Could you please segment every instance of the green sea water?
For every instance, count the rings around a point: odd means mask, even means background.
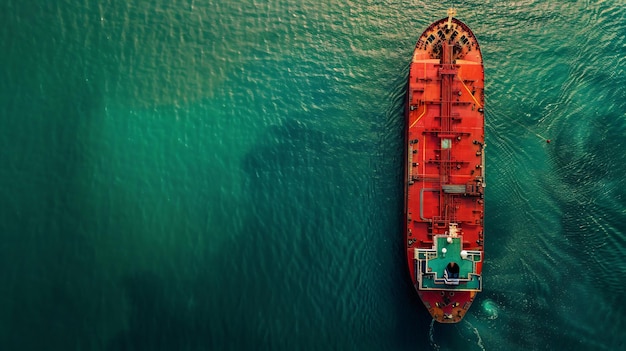
[[[451,2],[295,0],[153,0],[149,1],[87,0],[4,0],[0,5],[0,350],[620,350],[626,348],[626,308],[623,303],[626,248],[626,8],[622,1],[457,1],[458,18],[467,23],[479,39],[485,62],[487,143],[486,244],[484,287],[462,323],[454,325],[433,324],[410,284],[402,249],[403,100],[413,45],[428,24],[444,16]]]

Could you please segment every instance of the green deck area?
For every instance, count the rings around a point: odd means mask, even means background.
[[[434,237],[434,245],[432,249],[417,249],[416,266],[416,273],[420,285],[420,289],[427,290],[469,290],[478,291],[482,290],[482,280],[479,274],[476,273],[476,263],[481,261],[482,256],[480,251],[471,251],[462,249],[462,237],[452,237],[445,235],[440,235]],[[458,267],[458,277],[451,277],[446,273],[446,269],[451,262],[455,262]]]

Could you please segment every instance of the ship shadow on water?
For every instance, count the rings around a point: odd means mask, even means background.
[[[260,295],[255,311],[260,325],[247,333],[248,337],[270,347],[280,345],[288,334],[301,350],[303,344],[311,349],[349,349],[357,346],[374,349],[404,349],[407,345],[426,344],[429,317],[411,286],[403,256],[400,225],[402,209],[401,189],[394,186],[398,194],[389,196],[382,212],[372,213],[367,210],[368,192],[389,179],[371,180],[369,174],[360,174],[362,154],[376,151],[377,144],[354,136],[323,132],[321,127],[303,117],[288,119],[280,125],[269,127],[259,141],[257,146],[244,160],[243,171],[250,176],[246,188],[253,203],[258,204],[247,225],[256,227],[251,240],[257,244],[243,249],[258,258],[259,270],[246,284]],[[393,224],[384,224],[380,217]]]
[[[242,248],[245,256],[256,256],[257,266],[248,273],[249,277],[243,286],[256,292],[252,304],[256,322],[246,333],[249,345],[261,344],[269,350],[286,347],[315,349],[332,348],[343,341],[339,335],[347,335],[351,323],[358,323],[359,311],[354,311],[356,321],[346,320],[346,310],[358,302],[348,292],[362,289],[357,276],[349,276],[342,258],[348,260],[355,259],[354,253],[350,252],[352,230],[344,225],[342,210],[350,207],[348,202],[357,192],[355,181],[350,173],[350,153],[356,154],[368,145],[359,144],[332,132],[323,132],[321,127],[308,120],[310,116],[292,117],[277,125],[269,126],[259,138],[254,149],[244,158],[242,168],[247,177],[244,185],[250,202],[256,205],[248,215],[246,227],[255,229],[249,233],[252,245]]]
[[[181,305],[183,301],[182,297],[172,290],[162,277],[150,272],[140,272],[127,276],[122,284],[126,291],[129,308],[128,323],[128,329],[108,341],[108,350],[202,350],[211,345],[208,324],[209,315],[204,315],[209,311],[197,307],[193,310],[184,309]],[[201,287],[186,286],[186,290],[196,290],[197,294],[201,292]],[[211,296],[212,291],[204,291],[205,296]]]
[[[244,157],[243,170],[248,176],[245,185],[250,201],[257,205],[248,215],[247,223],[253,228],[251,240],[256,244],[243,249],[257,257],[258,264],[247,284],[256,291],[254,310],[258,326],[248,331],[249,343],[260,343],[270,348],[277,347],[284,342],[289,346],[308,345],[313,349],[329,343],[329,335],[322,324],[325,316],[332,320],[338,319],[336,304],[342,303],[326,295],[337,287],[325,283],[325,274],[331,275],[332,253],[326,238],[332,240],[324,230],[331,231],[327,223],[329,214],[318,205],[325,200],[326,193],[331,190],[326,183],[330,181],[334,167],[328,163],[333,145],[329,142],[330,136],[310,128],[304,123],[293,117],[280,125],[270,126],[257,141],[257,147]]]
[[[40,60],[46,59],[23,53],[12,52],[9,56],[19,57],[19,61],[11,62],[3,61],[5,69],[0,84],[3,126],[1,134],[3,169],[8,172],[3,184],[4,189],[2,219],[3,242],[11,244],[0,246],[0,262],[6,270],[5,290],[2,295],[9,318],[1,341],[4,349],[24,350],[47,349],[72,349],[77,342],[88,342],[94,325],[102,325],[99,317],[102,309],[91,301],[102,285],[94,274],[102,272],[94,255],[97,250],[92,233],[99,229],[93,220],[95,213],[87,182],[89,158],[89,133],[100,126],[102,122],[97,112],[101,106],[100,92],[95,84],[90,83],[74,71],[79,69],[42,70]],[[40,71],[39,80],[28,79],[31,71]],[[38,45],[48,38],[28,38]],[[9,32],[22,32],[21,28]]]

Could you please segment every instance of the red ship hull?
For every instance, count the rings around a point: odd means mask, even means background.
[[[484,72],[482,56],[477,40],[472,32],[465,24],[453,17],[453,13],[448,17],[435,22],[426,29],[417,42],[410,68],[407,97],[406,122],[405,195],[405,243],[409,272],[417,293],[434,319],[445,324],[459,322],[464,317],[477,293],[482,290],[482,266],[483,262],[485,165],[484,142]]]

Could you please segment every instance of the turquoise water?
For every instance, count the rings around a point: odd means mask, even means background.
[[[433,324],[409,283],[402,254],[402,144],[404,90],[413,44],[429,23],[444,16],[449,4],[418,1],[225,1],[5,0],[0,6],[0,145],[2,210],[0,216],[0,349],[5,350],[429,350],[618,350],[626,347],[623,273],[626,269],[626,153],[626,10],[621,1],[570,1],[565,4],[531,0],[505,3],[490,0],[456,2],[458,17],[470,26],[479,39],[484,56],[487,82],[487,196],[485,288],[462,323],[453,326]]]

